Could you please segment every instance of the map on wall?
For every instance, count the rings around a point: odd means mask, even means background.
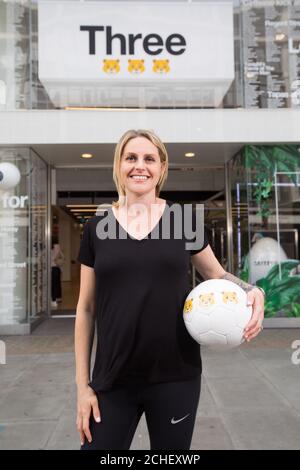
[[[242,0],[241,18],[242,22],[244,77],[245,93],[245,108],[273,108],[300,107],[300,2],[296,0]]]

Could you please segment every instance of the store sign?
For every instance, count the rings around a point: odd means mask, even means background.
[[[162,99],[161,105],[167,104],[165,93],[171,97],[174,104],[186,105],[186,95],[195,92],[193,105],[217,106],[222,100],[234,78],[233,25],[233,9],[232,2],[171,3],[103,2],[60,2],[40,1],[38,6],[39,56],[39,78],[45,87],[54,104],[58,106],[77,105],[105,105],[105,97],[110,96],[113,101],[111,105],[130,105],[133,101],[137,105],[142,95],[145,101],[151,97],[151,90]]]
[[[91,25],[87,26],[80,26],[80,31],[84,31],[88,32],[89,46],[89,55],[96,55],[96,33],[105,31],[104,39],[105,41],[105,51],[106,55],[113,55],[113,40],[118,42],[120,47],[117,52],[121,55],[134,55],[137,47],[135,43],[138,40],[145,54],[152,55],[157,55],[162,53],[165,48],[168,53],[172,55],[180,55],[185,52],[186,40],[181,34],[172,34],[168,36],[165,42],[159,34],[148,34],[143,38],[142,34],[128,34],[128,37],[122,34],[112,34],[112,26],[94,26]]]
[[[2,202],[4,208],[18,209],[19,208],[25,208],[26,204],[28,201],[28,196],[16,196],[14,195],[12,196],[7,193],[4,193],[1,198],[1,202]]]

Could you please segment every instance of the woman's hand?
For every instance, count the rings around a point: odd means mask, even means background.
[[[92,440],[92,438],[89,427],[89,422],[90,418],[91,410],[93,410],[93,416],[96,422],[101,422],[100,414],[97,397],[94,391],[89,385],[82,387],[78,387],[77,394],[77,429],[80,435],[81,446],[83,445],[86,437],[90,443]]]
[[[252,316],[249,322],[246,326],[244,331],[244,335],[245,339],[249,342],[261,332],[263,328],[262,324],[264,317],[264,296],[261,290],[255,287],[247,293],[247,304],[248,306],[252,305]]]

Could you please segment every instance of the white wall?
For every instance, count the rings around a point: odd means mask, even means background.
[[[143,128],[154,129],[164,142],[174,143],[178,142],[221,143],[238,142],[245,143],[274,143],[278,142],[293,143],[300,143],[300,109],[214,109],[206,110],[202,109],[158,110],[151,109],[125,110],[41,110],[0,112],[0,145],[66,144],[87,143],[114,143],[118,141],[121,134],[130,128]]]

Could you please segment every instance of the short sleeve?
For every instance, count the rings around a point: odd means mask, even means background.
[[[79,253],[77,259],[78,262],[82,264],[86,265],[90,267],[94,267],[95,256],[94,251],[91,234],[91,224],[88,220],[84,225],[83,236],[80,245]]]
[[[206,227],[204,224],[203,231],[203,241],[202,246],[196,249],[192,250],[190,250],[190,256],[192,256],[200,252],[206,248],[209,244],[209,241]],[[197,230],[199,233],[199,227],[196,227],[196,214],[194,209],[193,212],[192,220],[193,232],[194,230],[197,234]],[[193,242],[195,242],[197,237],[195,236],[192,241]]]

